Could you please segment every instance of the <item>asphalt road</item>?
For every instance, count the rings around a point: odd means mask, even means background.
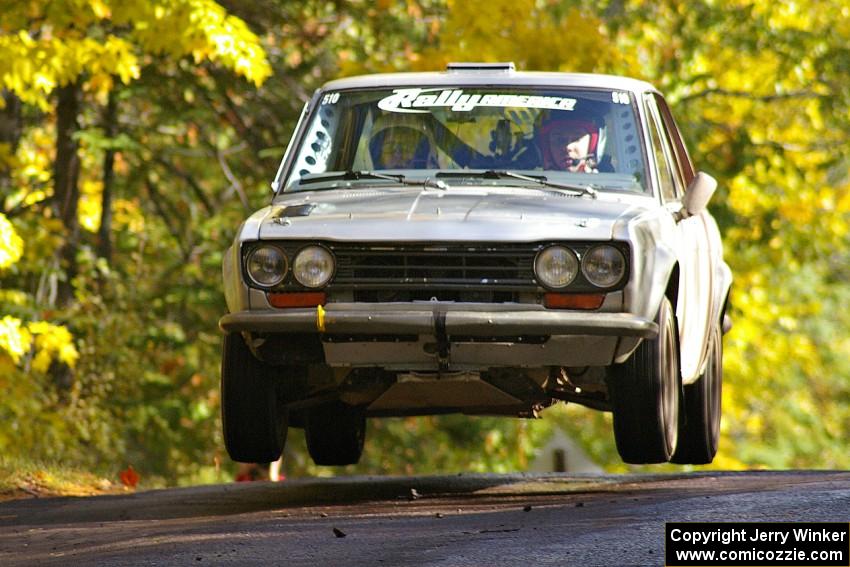
[[[246,483],[142,492],[119,496],[19,500],[0,504],[0,565],[230,565],[343,566],[614,565],[663,565],[665,521],[850,521],[850,472],[794,471],[632,476],[492,475],[320,479],[270,483]]]

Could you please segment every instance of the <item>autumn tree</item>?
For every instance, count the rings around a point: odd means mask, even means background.
[[[138,329],[112,327],[115,311],[128,306],[108,303],[110,293],[89,287],[88,273],[108,274],[109,264],[92,264],[96,241],[88,233],[101,228],[99,252],[108,258],[113,203],[112,190],[118,148],[132,142],[121,134],[117,116],[130,84],[152,73],[164,78],[163,70],[175,69],[190,62],[244,77],[256,86],[269,76],[270,68],[259,40],[241,20],[230,15],[213,1],[197,0],[158,2],[34,1],[2,3],[0,27],[0,85],[4,92],[0,127],[0,217],[6,262],[3,278],[4,333],[0,333],[0,360],[19,369],[2,374],[16,386],[27,385],[0,407],[4,422],[12,426],[0,433],[0,448],[48,454],[50,449],[81,442],[102,449],[114,448],[120,435],[98,424],[113,422],[92,412],[112,410],[97,406],[113,393],[115,367],[105,374],[97,372],[110,353],[107,340],[98,344],[93,338],[103,332],[118,331],[132,336]],[[143,217],[130,201],[117,202],[123,228],[144,229]],[[86,363],[77,368],[81,378],[75,382],[70,370],[81,344]],[[124,352],[110,362],[126,362],[133,357]],[[96,309],[113,315],[113,319],[95,315]],[[37,417],[30,423],[20,417],[28,413]],[[26,248],[15,233],[26,235]],[[143,323],[129,313],[125,320]],[[50,374],[53,385],[38,376]]]

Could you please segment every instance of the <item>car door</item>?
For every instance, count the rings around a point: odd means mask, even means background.
[[[709,251],[711,282],[711,292],[712,303],[709,318],[709,324],[720,319],[724,305],[728,283],[731,279],[731,275],[723,261],[723,247],[721,234],[716,221],[710,213],[706,211],[700,215],[703,221],[707,235],[707,243]],[[690,183],[695,175],[694,169],[679,129],[665,101],[660,95],[656,94],[656,100],[660,116],[672,143],[686,186]]]
[[[683,380],[686,384],[695,380],[699,375],[707,350],[708,325],[712,299],[712,257],[706,224],[707,212],[677,221],[676,227],[680,273],[678,297],[676,308],[680,342],[680,358]],[[671,133],[670,126],[664,119],[664,113],[658,106],[666,105],[658,94],[647,94],[644,99],[647,111],[655,164],[657,168],[662,204],[675,217],[681,209],[681,201],[688,183],[695,175],[677,129]]]

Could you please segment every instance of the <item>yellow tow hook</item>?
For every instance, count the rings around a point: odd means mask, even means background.
[[[320,333],[324,333],[326,329],[325,328],[325,310],[321,305],[317,305],[317,313],[316,322],[317,328]]]

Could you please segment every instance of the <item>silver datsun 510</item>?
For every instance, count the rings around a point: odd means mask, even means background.
[[[598,75],[515,72],[512,64],[451,64],[445,73],[388,74],[350,78],[326,83],[307,104],[272,185],[274,199],[242,224],[224,259],[223,272],[228,314],[223,317],[222,414],[226,448],[234,461],[271,462],[281,455],[288,427],[304,427],[309,453],[319,466],[357,463],[363,450],[367,418],[447,413],[531,417],[560,400],[613,412],[614,435],[621,458],[627,463],[709,463],[717,451],[721,408],[722,336],[729,324],[725,314],[732,276],[723,258],[719,229],[706,207],[717,183],[708,174],[696,172],[665,100],[650,84],[627,78]]]

